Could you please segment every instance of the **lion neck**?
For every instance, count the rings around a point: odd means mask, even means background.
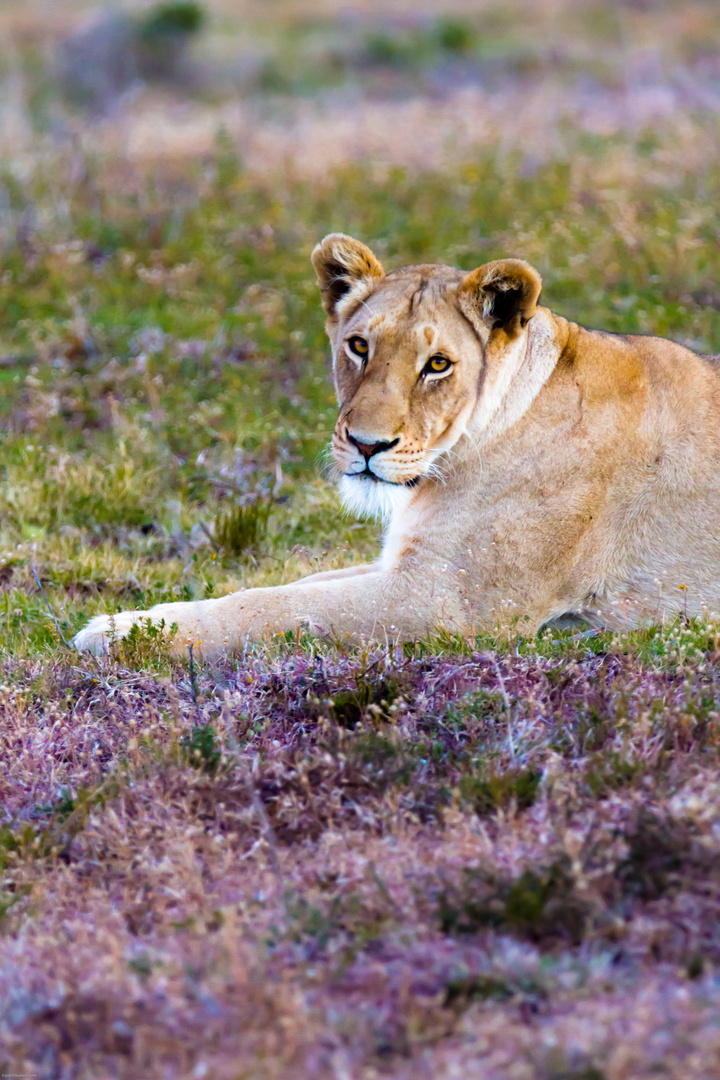
[[[446,462],[444,479],[428,475],[412,492],[404,488],[401,498],[385,517],[384,542],[380,565],[386,569],[393,565],[406,546],[409,537],[422,532],[423,524],[431,519],[438,494],[447,492],[446,485],[453,475],[461,478],[469,467],[473,475],[477,475],[479,464],[482,472],[483,450],[496,441],[530,411],[541,390],[550,378],[568,342],[571,324],[544,308],[539,308],[527,328],[503,353],[503,363],[496,366],[499,374],[490,384],[486,383],[465,432],[452,449],[452,453]]]

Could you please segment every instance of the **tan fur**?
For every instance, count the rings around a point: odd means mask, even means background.
[[[720,615],[720,379],[714,363],[662,338],[612,335],[582,328],[536,304],[541,285],[538,273],[520,260],[499,260],[468,274],[443,266],[408,266],[386,275],[370,249],[349,237],[332,233],[312,253],[326,308],[340,411],[332,444],[346,500],[358,509],[377,512],[386,519],[385,544],[378,564],[312,576],[288,586],[243,591],[218,600],[160,605],[148,611],[96,617],[75,639],[78,648],[102,652],[113,633],[122,636],[140,617],[179,625],[173,648],[181,654],[192,641],[206,657],[237,649],[246,640],[302,627],[342,639],[415,638],[441,628],[463,633],[516,624],[525,634],[568,612],[612,628],[632,627],[683,614]],[[449,374],[429,375],[426,365],[437,353],[453,362]],[[348,341],[367,341],[367,356],[357,357]],[[352,476],[366,466],[365,455],[380,444],[366,462],[377,478]]]

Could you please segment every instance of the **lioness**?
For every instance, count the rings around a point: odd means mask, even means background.
[[[720,376],[712,361],[664,339],[587,330],[537,305],[542,279],[530,265],[514,258],[491,262],[469,273],[441,265],[413,265],[387,273],[367,246],[343,234],[330,234],[313,251],[332,348],[339,415],[331,443],[344,502],[352,511],[379,516],[386,523],[382,555],[376,564],[314,574],[290,585],[241,591],[220,599],[159,605],[148,610],[95,617],[75,638],[77,648],[100,652],[141,618],[179,627],[171,648],[183,654],[191,642],[206,658],[237,649],[245,641],[302,627],[343,640],[411,639],[441,628],[464,634],[517,623],[525,634],[568,612],[610,629],[634,627],[678,614],[717,616],[720,611]]]

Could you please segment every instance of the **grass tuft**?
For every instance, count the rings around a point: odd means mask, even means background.
[[[589,910],[577,893],[567,863],[561,859],[540,870],[526,869],[516,879],[499,879],[482,871],[465,869],[459,887],[441,892],[438,903],[438,916],[441,927],[445,933],[471,934],[492,926],[545,945],[564,941],[576,945],[582,941],[587,929]]]
[[[257,499],[252,502],[237,504],[222,510],[216,515],[214,524],[213,537],[222,555],[239,556],[258,554],[265,536],[271,509],[271,503]]]
[[[513,805],[520,812],[532,806],[538,796],[542,772],[535,769],[523,769],[487,777],[468,774],[462,775],[459,785],[459,793],[461,800],[471,806],[477,816],[484,816]]]
[[[182,753],[185,760],[195,768],[211,774],[217,772],[219,766],[222,759],[222,752],[217,739],[216,733],[210,724],[193,728],[192,732],[181,740]]]
[[[164,670],[171,664],[170,647],[178,627],[175,623],[167,629],[163,620],[156,624],[142,619],[133,625],[125,638],[110,638],[110,651],[113,659],[122,664],[134,668],[148,668],[156,670]]]

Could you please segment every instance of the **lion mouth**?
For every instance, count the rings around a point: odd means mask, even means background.
[[[391,481],[383,478],[371,471],[367,465],[361,472],[347,473],[343,474],[347,477],[354,479],[368,479],[372,482],[378,484],[384,484],[389,486],[413,488],[419,483],[422,477],[418,475],[406,481]]]

